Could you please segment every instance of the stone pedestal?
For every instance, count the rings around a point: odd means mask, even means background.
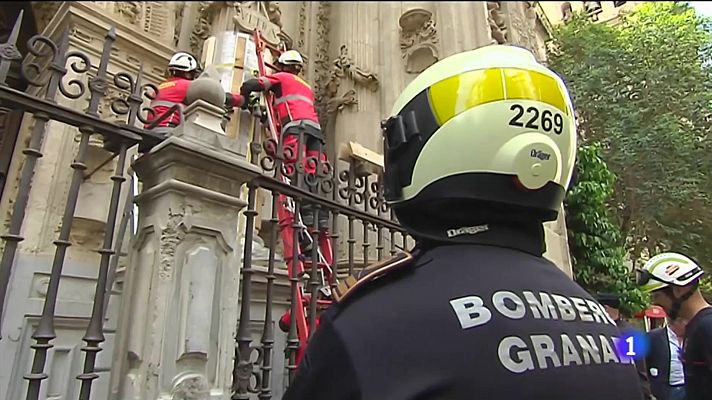
[[[172,399],[229,399],[234,351],[234,338],[238,313],[238,292],[242,250],[238,238],[238,216],[245,203],[239,196],[244,183],[260,172],[232,151],[230,142],[220,127],[221,109],[199,99],[185,110],[186,124],[169,138],[135,162],[134,167],[143,184],[143,190],[136,200],[139,207],[138,234],[134,241],[124,295],[119,329],[121,338],[112,369],[112,398],[141,400]]]

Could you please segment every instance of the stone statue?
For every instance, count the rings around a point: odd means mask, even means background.
[[[348,49],[346,45],[342,45],[340,48],[340,55],[333,63],[336,68],[334,71],[339,78],[346,76],[352,79],[355,83],[374,91],[378,89],[379,82],[376,74],[365,70],[355,65],[353,61],[348,54]]]
[[[508,43],[506,21],[501,10],[501,6],[499,1],[493,1],[491,2],[487,2],[488,14],[488,20],[492,36],[495,43],[500,44]]]

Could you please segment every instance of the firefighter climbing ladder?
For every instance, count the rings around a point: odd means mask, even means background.
[[[280,235],[283,246],[284,257],[287,262],[289,276],[292,277],[296,268],[296,273],[300,280],[297,284],[298,288],[294,302],[298,305],[295,315],[290,316],[296,320],[297,335],[299,342],[296,358],[298,364],[305,349],[309,334],[310,328],[308,324],[306,311],[312,299],[304,291],[304,287],[301,283],[301,278],[305,272],[310,272],[312,261],[307,261],[301,258],[294,259],[294,235],[303,234],[313,246],[312,237],[308,228],[302,221],[301,215],[295,212],[295,204],[293,199],[280,194],[278,204],[278,212]],[[331,268],[333,261],[333,255],[329,233],[321,229],[318,236],[317,259],[317,272],[321,277],[323,292],[330,298],[330,286],[335,278]],[[255,30],[253,37],[255,43],[259,76],[266,76],[266,63],[264,59],[264,49],[270,49],[275,54],[280,55],[282,50],[271,46],[263,40],[259,30]],[[273,95],[266,91],[264,97],[266,106],[268,127],[272,138],[277,144],[281,139],[281,135],[277,129],[273,104]],[[282,174],[282,181],[289,184],[290,179]],[[319,305],[328,304],[330,301],[318,301]],[[298,248],[296,254],[302,254],[302,248]],[[317,221],[316,214],[313,221]],[[293,226],[299,226],[296,230]]]

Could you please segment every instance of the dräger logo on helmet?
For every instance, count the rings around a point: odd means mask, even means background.
[[[534,149],[532,149],[530,154],[532,158],[537,158],[543,161],[545,160],[549,160],[551,155],[542,151]]]
[[[463,235],[464,234],[468,234],[472,235],[483,232],[488,231],[489,229],[488,224],[475,226],[467,227],[463,227],[455,229],[451,229],[447,231],[447,235],[451,238],[457,236]]]

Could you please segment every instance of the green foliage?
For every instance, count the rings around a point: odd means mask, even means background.
[[[550,66],[562,76],[571,90],[578,117],[580,141],[600,143],[603,156],[609,168],[619,178],[611,189],[612,197],[610,205],[622,234],[627,255],[634,263],[665,250],[683,252],[700,261],[709,271],[712,266],[712,107],[712,36],[707,28],[709,21],[700,17],[684,2],[645,2],[619,25],[594,24],[579,15],[568,24],[557,28],[553,49],[549,58]]]
[[[703,296],[708,302],[712,303],[712,279],[709,275],[705,275],[700,281],[700,283],[699,287]]]
[[[645,296],[636,286],[633,278],[625,264],[625,251],[618,226],[611,220],[607,204],[614,192],[615,177],[601,157],[601,146],[594,144],[581,146],[578,151],[577,160],[577,182],[568,194],[565,202],[567,221],[575,279],[581,286],[594,295],[598,292],[613,292],[622,294],[622,311],[629,315],[639,311],[646,306]]]

